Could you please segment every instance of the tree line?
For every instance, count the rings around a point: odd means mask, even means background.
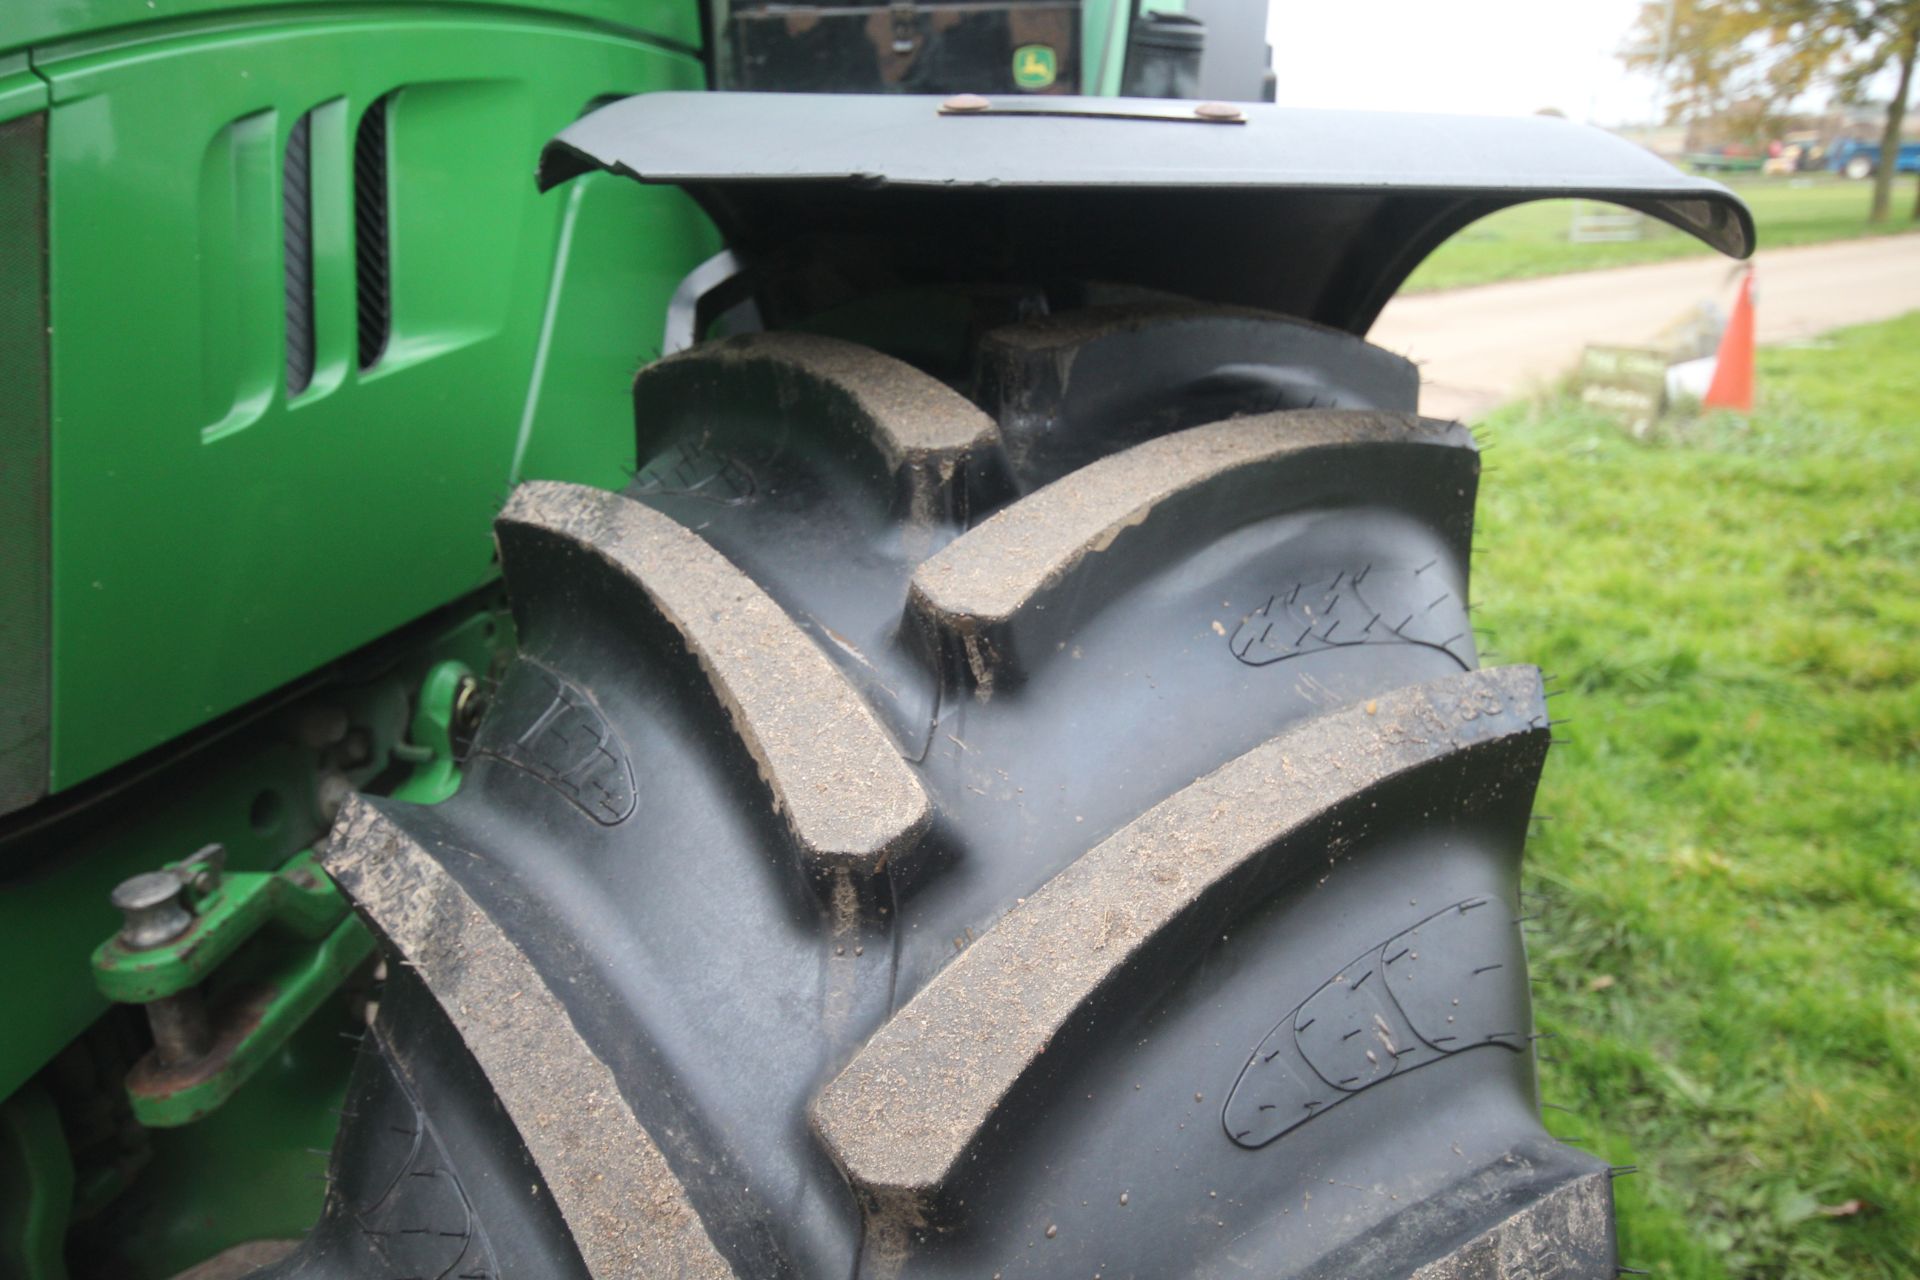
[[[1669,92],[1672,118],[1727,115],[1751,118],[1757,132],[1815,87],[1829,87],[1848,103],[1865,100],[1871,85],[1893,67],[1896,86],[1886,114],[1874,182],[1870,221],[1887,219],[1920,38],[1920,0],[1646,0],[1638,16],[1633,45],[1623,56],[1629,66],[1661,76]],[[1916,192],[1915,216],[1920,218],[1920,192]]]

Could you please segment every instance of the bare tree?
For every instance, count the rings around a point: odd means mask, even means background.
[[[1871,81],[1891,65],[1897,68],[1897,89],[1887,111],[1869,219],[1879,223],[1887,218],[1920,36],[1920,0],[1647,0],[1640,12],[1632,45],[1622,56],[1630,67],[1660,74],[1668,90],[1670,119],[1735,114],[1750,122],[1757,138],[1798,98],[1817,84],[1828,84],[1850,100],[1860,100]]]

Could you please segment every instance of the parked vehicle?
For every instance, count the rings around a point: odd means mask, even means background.
[[[1418,417],[1416,366],[1364,341],[1376,314],[1428,251],[1475,218],[1536,197],[1613,200],[1744,257],[1754,228],[1739,200],[1619,139],[1558,120],[1467,120],[1112,96],[1125,83],[1209,86],[1199,26],[1092,0],[831,9],[658,0],[528,0],[441,5],[26,0],[0,24],[0,955],[11,978],[0,1045],[0,1275],[26,1280],[431,1277],[1195,1274],[1613,1277],[1612,1169],[1547,1131],[1536,1097],[1518,866],[1550,725],[1537,670],[1481,666],[1466,607],[1479,456],[1465,427]],[[738,84],[927,89],[932,95],[732,93]]]
[[[1689,153],[1682,157],[1684,163],[1698,173],[1748,173],[1761,171],[1766,159],[1748,147],[1730,144],[1725,146]]]
[[[1762,171],[1769,175],[1785,175],[1819,170],[1825,166],[1825,150],[1822,135],[1815,130],[1797,130],[1786,134],[1768,145],[1768,157]]]
[[[1836,142],[1828,151],[1826,166],[1829,170],[1854,180],[1863,180],[1877,173],[1881,160],[1881,147],[1878,141],[1847,138]],[[1903,143],[1899,149],[1896,169],[1897,173],[1920,173],[1920,141]]]

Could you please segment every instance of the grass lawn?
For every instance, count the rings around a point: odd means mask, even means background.
[[[1766,350],[1759,361],[1763,406],[1750,422],[1714,415],[1640,442],[1568,400],[1510,407],[1489,422],[1476,593],[1497,660],[1537,662],[1566,690],[1552,705],[1571,720],[1549,762],[1528,869],[1538,1023],[1560,1038],[1541,1042],[1548,1127],[1641,1174],[1618,1180],[1624,1262],[1664,1277],[1911,1277],[1920,1274],[1920,455],[1920,312],[1833,336],[1830,349]]]
[[[1487,217],[1450,239],[1415,271],[1404,289],[1424,291],[1670,259],[1713,252],[1693,238],[1652,219],[1643,219],[1643,239],[1616,243],[1576,244],[1568,240],[1575,202],[1556,199],[1518,206]],[[1749,178],[1728,183],[1752,208],[1763,248],[1920,230],[1911,216],[1915,198],[1914,179],[1902,176],[1895,183],[1890,221],[1873,227],[1866,223],[1872,184],[1823,175],[1794,178]],[[1589,212],[1619,212],[1609,207],[1580,201]]]

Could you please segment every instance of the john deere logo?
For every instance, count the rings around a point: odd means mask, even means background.
[[[1047,88],[1054,83],[1057,75],[1057,62],[1053,48],[1044,45],[1030,44],[1016,48],[1013,57],[1013,77],[1017,86],[1023,89],[1034,90]]]

